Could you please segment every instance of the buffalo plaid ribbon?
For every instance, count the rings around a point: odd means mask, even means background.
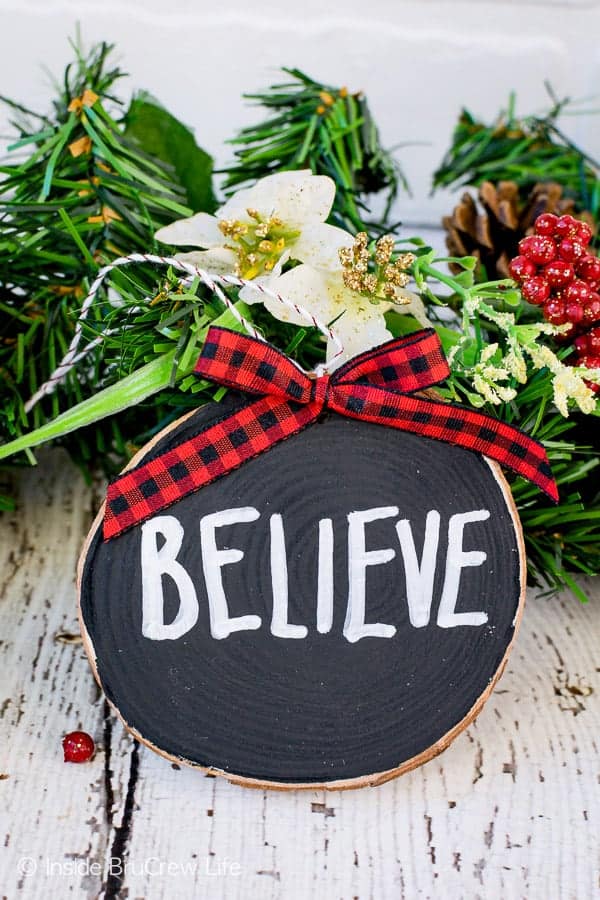
[[[490,457],[535,483],[555,501],[559,498],[545,450],[540,443],[510,425],[464,407],[414,395],[446,379],[450,371],[435,330],[428,329],[385,343],[350,360],[329,376],[310,377],[280,351],[258,339],[218,327],[211,327],[195,370],[209,380],[258,396],[177,446],[123,473],[108,488],[104,525],[104,539],[110,539],[229,472],[316,421],[324,409],[349,417],[423,435],[460,446]]]

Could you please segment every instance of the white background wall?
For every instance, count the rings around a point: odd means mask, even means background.
[[[222,164],[229,155],[222,142],[240,126],[256,119],[256,112],[244,106],[240,94],[276,80],[278,65],[299,66],[317,78],[366,91],[387,145],[415,144],[396,151],[413,185],[414,197],[402,199],[396,211],[407,223],[435,222],[452,202],[442,194],[428,197],[431,174],[448,145],[451,129],[463,104],[479,115],[493,117],[512,89],[517,89],[521,112],[538,112],[548,104],[543,82],[548,78],[558,93],[580,98],[595,95],[600,110],[600,0],[346,0],[342,3],[307,0],[119,0],[0,0],[0,93],[45,110],[50,94],[42,64],[58,75],[69,56],[68,38],[79,20],[86,43],[101,39],[117,43],[120,64],[133,76],[124,89],[146,88],[196,131],[198,139]],[[600,116],[571,118],[564,125],[592,155],[600,156]],[[6,123],[0,119],[0,132],[6,133]]]

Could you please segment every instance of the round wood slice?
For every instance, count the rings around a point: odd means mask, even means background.
[[[502,672],[520,620],[525,596],[525,560],[521,529],[509,488],[498,466],[479,455],[452,445],[327,413],[324,419],[159,514],[177,517],[185,532],[178,558],[194,582],[200,611],[196,625],[177,640],[152,640],[142,635],[141,525],[108,542],[102,541],[102,508],[90,532],[79,563],[79,611],[85,646],[96,676],[108,699],[134,736],[168,758],[207,769],[245,785],[284,788],[347,788],[379,783],[422,764],[443,750],[478,714]],[[238,631],[219,641],[211,636],[200,540],[200,518],[218,510],[254,506],[261,515],[256,521],[217,528],[218,547],[243,549],[244,559],[221,569],[230,616],[259,615],[263,623],[258,630]],[[397,628],[393,638],[365,637],[352,643],[344,635],[348,590],[348,513],[393,505],[399,515],[365,525],[366,549],[394,548],[393,560],[366,568],[366,623],[387,623]],[[419,562],[424,542],[426,514],[432,509],[440,512],[440,529],[430,622],[421,628],[410,624],[404,560],[395,526],[398,519],[409,520]],[[439,627],[437,615],[445,577],[449,520],[454,514],[489,509],[489,519],[465,526],[462,551],[484,551],[486,562],[461,569],[456,612],[486,611],[486,624]],[[289,584],[289,622],[308,627],[303,639],[280,638],[271,634],[272,596],[269,519],[280,513],[284,526]],[[332,518],[334,538],[334,605],[331,631],[319,634],[316,624],[319,519]],[[229,395],[223,403],[205,406],[166,429],[133,459],[131,467],[191,437],[242,401]],[[166,623],[176,616],[180,597],[170,577],[163,577]]]

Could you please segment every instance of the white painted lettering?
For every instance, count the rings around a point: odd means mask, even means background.
[[[392,638],[396,632],[396,628],[391,625],[379,623],[365,624],[366,590],[366,570],[368,566],[382,565],[392,560],[396,555],[394,550],[390,548],[367,551],[365,544],[365,524],[375,521],[398,516],[398,507],[390,506],[348,513],[348,545],[349,591],[344,633],[349,642],[354,643],[364,637],[377,637]]]
[[[232,632],[244,630],[255,630],[261,627],[261,618],[256,615],[247,615],[236,617],[229,617],[228,605],[223,585],[221,570],[223,566],[241,561],[244,556],[243,551],[233,548],[218,550],[216,543],[216,528],[241,523],[253,522],[260,517],[259,511],[253,507],[240,507],[221,511],[201,517],[200,528],[202,563],[209,604],[211,635],[217,639],[227,638]]]
[[[153,517],[142,525],[141,548],[142,594],[142,634],[146,637],[155,640],[177,639],[191,629],[196,623],[199,611],[196,592],[189,574],[176,558],[182,545],[184,530],[178,519],[170,515]],[[171,623],[166,624],[164,620],[164,602],[163,575],[168,575],[176,585],[179,595],[179,608],[177,614]],[[157,544],[158,534],[164,538],[164,543],[159,550]]]
[[[331,630],[333,622],[334,578],[333,556],[334,546],[333,521],[329,517],[319,520],[318,580],[317,599],[317,629],[319,633],[325,634]]]
[[[396,527],[404,563],[406,579],[406,592],[410,621],[413,626],[419,628],[428,625],[430,618],[439,541],[440,515],[438,511],[432,509],[427,515],[424,541],[420,564],[419,563],[410,521],[405,519],[398,522]]]
[[[476,626],[484,624],[489,620],[486,612],[478,611],[456,613],[455,609],[458,597],[460,579],[462,568],[481,566],[488,556],[484,551],[472,551],[464,552],[463,547],[463,533],[465,524],[489,520],[490,512],[484,509],[469,512],[456,514],[450,517],[448,532],[448,545],[444,586],[438,612],[437,621],[438,627],[447,628],[461,625]]]
[[[271,539],[270,550],[272,588],[273,596],[273,605],[271,627],[272,634],[278,637],[299,639],[307,636],[308,630],[306,626],[290,624],[288,620],[289,613],[288,606],[288,574],[283,521],[280,514],[273,514],[270,518],[270,535]]]

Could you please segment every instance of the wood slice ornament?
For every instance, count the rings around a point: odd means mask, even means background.
[[[466,447],[475,430],[506,463],[523,468],[526,448],[552,491],[542,449],[516,430],[466,409],[459,429],[457,407],[411,394],[429,383],[441,356],[434,331],[394,342],[345,365],[331,378],[309,379],[275,349],[235,333],[212,328],[198,369],[203,375],[261,396],[259,400],[231,392],[222,403],[206,405],[170,426],[142,450],[112,487],[87,539],[79,564],[80,619],[85,646],[99,684],[129,730],[159,753],[250,786],[335,789],[380,783],[427,761],[441,751],[477,716],[504,668],[523,610],[526,568],[521,528],[510,491],[497,463]],[[445,435],[454,434],[464,446],[415,431],[443,427]]]

